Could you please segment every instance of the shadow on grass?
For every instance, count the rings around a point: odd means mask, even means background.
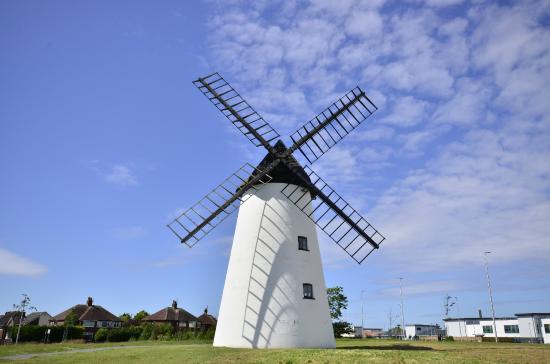
[[[337,349],[352,350],[393,350],[414,351],[430,351],[435,349],[429,347],[417,346],[403,345],[395,344],[397,345],[383,346],[343,346],[337,347]]]

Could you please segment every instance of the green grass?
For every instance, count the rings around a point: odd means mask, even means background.
[[[120,348],[96,352],[78,353],[60,353],[55,355],[18,360],[17,363],[136,363],[148,363],[152,362],[171,363],[240,363],[244,362],[263,363],[393,363],[541,363],[550,363],[550,345],[526,344],[447,342],[404,342],[389,340],[349,340],[343,339],[337,341],[337,349],[250,350],[246,349],[212,348],[211,343],[183,342],[142,342],[124,343],[124,345],[140,345],[144,347]],[[96,348],[108,346],[120,346],[119,342],[110,344],[75,344],[71,345],[57,344],[48,345],[32,344],[21,345],[15,351],[10,347],[0,347],[0,357],[11,354],[24,352],[65,351],[69,348]]]

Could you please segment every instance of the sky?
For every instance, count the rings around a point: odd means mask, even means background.
[[[218,70],[289,143],[288,135],[358,84],[379,108],[371,117],[310,167],[320,175],[388,238],[381,247],[359,266],[320,232],[322,256],[327,286],[343,286],[350,303],[343,319],[359,325],[363,306],[365,327],[388,327],[390,319],[401,322],[399,280],[402,276],[405,323],[441,323],[445,295],[458,298],[451,316],[490,315],[483,251],[487,251],[497,317],[550,310],[550,1],[485,2],[474,0],[318,1],[194,2],[166,1],[0,1],[0,213],[0,311],[9,311],[25,292],[38,310],[56,314],[90,297],[115,314],[158,311],[176,299],[180,306],[197,315],[207,306],[215,316],[218,312],[236,218],[234,214],[191,250],[180,243],[164,225],[245,163],[257,164],[266,152],[250,144],[190,82]]]

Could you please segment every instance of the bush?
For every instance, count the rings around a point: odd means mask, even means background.
[[[444,338],[443,341],[450,342],[454,342],[454,337],[452,336],[448,336]]]
[[[94,341],[97,342],[105,342],[107,339],[109,333],[108,329],[104,328],[100,328],[95,334],[94,337]]]

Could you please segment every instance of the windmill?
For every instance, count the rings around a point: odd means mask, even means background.
[[[255,146],[267,149],[267,156],[255,167],[248,163],[241,167],[194,205],[167,225],[183,243],[192,247],[233,212],[239,209],[213,346],[256,348],[335,347],[317,236],[316,225],[360,265],[382,243],[384,237],[306,164],[313,163],[371,115],[377,108],[359,87],[354,88],[291,135],[292,145],[288,147],[279,139],[280,135],[253,109],[227,81],[216,72],[192,82]],[[306,166],[302,167],[294,156],[295,151],[305,159]]]

